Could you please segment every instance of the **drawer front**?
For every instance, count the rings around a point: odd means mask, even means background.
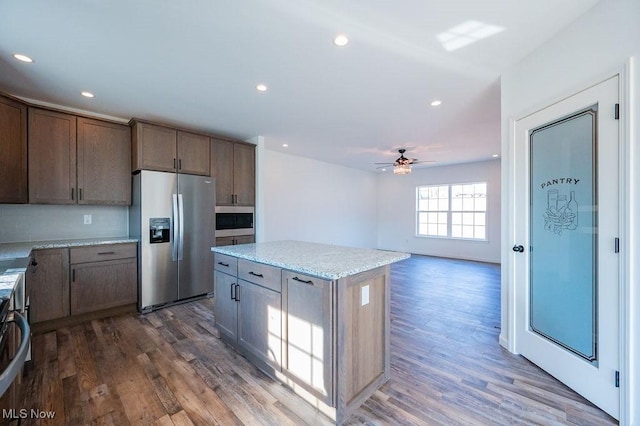
[[[249,261],[242,259],[238,259],[238,278],[243,280],[248,281],[273,290],[277,292],[281,292],[281,269],[276,267]]]
[[[110,244],[91,246],[74,247],[70,248],[70,264],[104,261],[117,259],[134,258],[137,256],[137,244],[133,243],[124,243],[122,244]]]
[[[225,273],[233,276],[237,276],[238,264],[238,258],[231,256],[219,253],[214,253],[214,269]]]

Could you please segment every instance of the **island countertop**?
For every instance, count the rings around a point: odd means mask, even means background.
[[[316,276],[324,279],[335,280],[396,262],[410,257],[408,253],[359,248],[295,241],[278,241],[273,242],[211,247],[212,252],[228,255],[301,273]]]

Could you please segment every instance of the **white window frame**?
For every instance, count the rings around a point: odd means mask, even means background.
[[[474,181],[476,182],[452,183],[433,184],[419,185],[416,188],[416,201],[415,232],[416,237],[425,238],[434,238],[473,241],[488,241],[488,219],[489,215],[488,208],[488,181]],[[484,184],[486,189],[484,210],[452,210],[453,200],[452,187],[464,185],[475,185],[477,184]],[[457,213],[464,214],[474,214],[475,221],[475,214],[481,213],[484,214],[484,238],[453,236],[452,230],[454,225],[452,223],[453,215]],[[446,187],[448,196],[447,210],[420,210],[420,189],[430,187]],[[420,234],[420,213],[435,213],[446,214],[446,235],[436,235]]]

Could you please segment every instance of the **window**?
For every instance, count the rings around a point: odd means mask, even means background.
[[[422,236],[432,236],[486,240],[486,203],[487,185],[485,181],[477,183],[438,185],[418,186],[417,191],[417,235]]]

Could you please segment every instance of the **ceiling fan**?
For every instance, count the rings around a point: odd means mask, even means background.
[[[428,163],[433,163],[433,161],[420,161],[416,158],[408,158],[404,156],[406,149],[399,149],[400,157],[393,162],[381,163],[373,163],[380,166],[376,168],[380,169],[391,166],[395,167],[394,168],[394,174],[407,174],[411,173],[411,164]]]

